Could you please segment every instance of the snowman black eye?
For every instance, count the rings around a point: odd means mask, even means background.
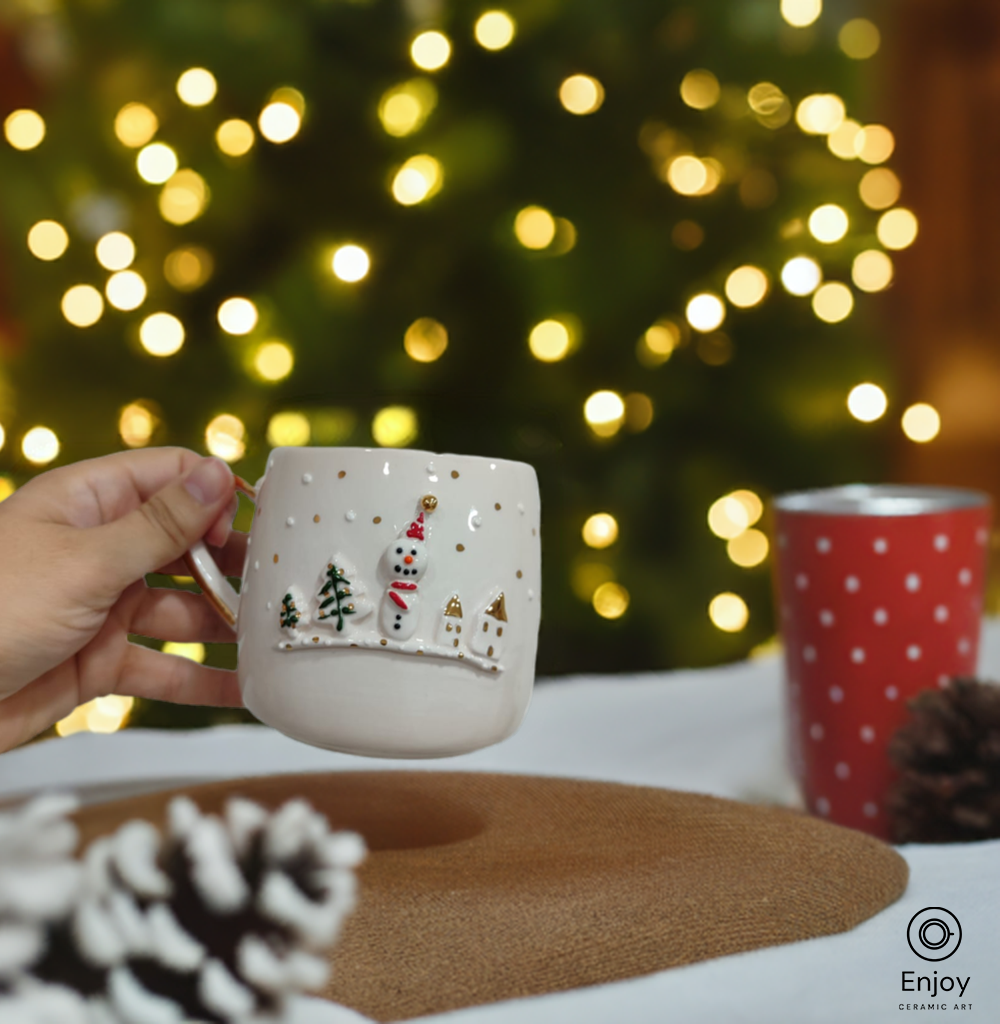
[[[415,549],[411,549],[411,555],[416,556],[417,554],[417,550]]]
[[[398,554],[402,554],[403,553],[403,549],[400,547],[396,549],[396,553]]]
[[[402,571],[402,567],[399,565],[394,566],[394,571],[398,573],[398,572]]]

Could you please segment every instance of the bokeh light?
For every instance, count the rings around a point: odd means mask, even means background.
[[[547,248],[552,242],[555,237],[557,228],[555,219],[549,211],[539,206],[529,206],[520,210],[515,217],[514,224],[514,232],[517,239],[526,249],[541,250]]]
[[[808,134],[827,135],[839,128],[846,118],[846,110],[843,100],[834,94],[813,94],[803,99],[796,108],[795,119],[802,131]]]
[[[652,399],[647,395],[640,392],[632,392],[625,396],[625,425],[627,429],[634,433],[642,432],[651,426],[655,413],[655,409]]]
[[[871,209],[880,210],[886,209],[892,206],[898,201],[901,191],[901,183],[896,174],[887,168],[877,167],[866,172],[859,184],[859,194],[863,203]]]
[[[747,525],[752,526],[759,521],[763,514],[764,506],[760,497],[753,491],[746,489],[739,489],[731,493],[728,497],[736,500],[744,507],[747,517]]]
[[[474,36],[479,45],[490,51],[497,51],[506,47],[513,41],[516,30],[516,25],[513,19],[507,12],[500,10],[492,10],[483,13],[477,20],[474,27]]]
[[[751,512],[746,503],[735,494],[728,494],[714,501],[708,510],[707,521],[711,532],[720,538],[728,540],[738,536],[752,525]]]
[[[852,279],[854,283],[860,290],[871,293],[880,291],[888,287],[892,283],[894,272],[892,260],[888,255],[880,250],[867,250],[860,253],[854,260],[852,266]]]
[[[857,420],[867,423],[876,421],[886,412],[888,405],[887,397],[883,389],[872,383],[867,382],[855,386],[850,392],[847,399],[847,406],[850,413]]]
[[[4,475],[0,475],[0,502],[4,501],[16,492],[16,485],[10,477]]]
[[[206,649],[203,643],[197,642],[166,641],[161,648],[162,653],[178,657],[182,657],[198,663],[203,663],[206,656]]]
[[[115,733],[126,724],[134,704],[134,697],[115,694],[105,696],[96,698],[77,707],[68,715],[55,724],[55,732],[62,737],[85,731],[103,734]]]
[[[185,339],[185,329],[180,320],[171,314],[164,312],[159,312],[147,316],[139,327],[139,340],[145,351],[154,356],[165,357],[175,354],[183,346]]]
[[[813,295],[812,302],[813,311],[820,320],[829,323],[838,323],[846,319],[854,309],[854,298],[851,289],[846,285],[840,282],[827,282],[820,286]]]
[[[129,267],[135,259],[136,249],[133,240],[126,233],[115,231],[103,235],[96,244],[95,250],[98,261],[105,269],[112,271],[122,271]]]
[[[211,276],[213,269],[213,259],[206,249],[195,246],[186,246],[170,252],[164,262],[164,276],[170,285],[180,291],[191,291],[203,285]]]
[[[44,261],[56,260],[64,254],[69,244],[69,237],[67,232],[61,224],[53,220],[43,220],[34,224],[30,229],[27,236],[27,244],[30,252],[37,258]]]
[[[46,426],[35,426],[27,431],[22,439],[21,448],[24,457],[33,464],[38,465],[48,464],[58,456],[60,449],[60,442],[55,432]]]
[[[209,453],[228,462],[234,462],[242,458],[246,450],[245,438],[246,430],[244,423],[237,416],[227,413],[223,413],[214,417],[207,426],[205,432],[205,443]]]
[[[531,329],[528,340],[529,348],[534,357],[543,362],[557,362],[569,355],[573,342],[573,331],[568,323],[559,319],[551,318],[540,322]]]
[[[275,144],[284,144],[294,138],[299,132],[302,120],[300,112],[290,103],[282,101],[275,101],[267,104],[263,109],[258,118],[258,126],[260,133],[266,140]]]
[[[916,403],[905,410],[901,419],[902,429],[907,438],[917,443],[927,443],[937,437],[941,428],[941,420],[940,415],[934,407],[927,403]]]
[[[85,284],[80,284],[70,287],[64,294],[61,301],[61,311],[66,320],[74,326],[81,328],[89,327],[98,322],[103,314],[104,310],[104,300],[102,295],[95,287]]]
[[[724,592],[715,596],[710,603],[708,611],[709,617],[714,626],[724,632],[735,633],[744,629],[749,619],[749,610],[744,600],[736,594],[729,592]]]
[[[604,87],[595,77],[583,74],[575,74],[565,79],[561,84],[559,90],[559,100],[563,107],[569,112],[576,115],[588,115],[598,110],[604,102]]]
[[[617,540],[619,533],[619,526],[615,517],[608,513],[597,513],[588,517],[582,528],[582,536],[586,545],[595,549],[602,549],[610,546]]]
[[[253,362],[255,371],[261,379],[271,382],[279,381],[288,377],[294,366],[294,355],[291,348],[286,343],[272,339],[259,345],[254,354]]]
[[[340,247],[334,252],[331,263],[332,269],[335,276],[342,281],[349,283],[355,283],[366,277],[370,268],[370,258],[366,250],[356,244],[349,244]]]
[[[891,131],[883,125],[870,125],[865,127],[858,133],[855,143],[855,148],[859,158],[866,163],[873,164],[880,164],[889,159],[895,149],[895,140]]]
[[[839,206],[835,204],[825,204],[813,210],[809,218],[808,225],[810,234],[819,241],[826,244],[830,244],[841,240],[847,233],[849,226],[849,219],[846,212]]]
[[[397,137],[403,137],[417,131],[425,122],[437,103],[437,91],[432,82],[424,78],[416,78],[386,91],[380,99],[378,115],[383,128],[388,134]]]
[[[712,72],[702,69],[697,69],[687,73],[682,80],[680,88],[680,95],[683,102],[692,109],[703,110],[713,107],[718,101],[721,93],[721,89],[718,79]]]
[[[195,171],[188,169],[182,169],[173,174],[164,186],[159,198],[159,208],[161,216],[170,223],[180,225],[190,223],[202,214],[209,201],[209,192],[204,179]]]
[[[46,132],[46,126],[42,117],[35,111],[28,109],[18,109],[9,114],[4,121],[4,133],[7,141],[14,149],[26,151],[36,148],[44,139]]]
[[[404,335],[404,348],[409,358],[422,363],[431,363],[441,358],[448,346],[448,334],[445,326],[434,318],[424,317],[413,322],[407,329]]]
[[[433,157],[426,154],[421,154],[409,158],[398,170],[392,179],[391,190],[394,199],[402,205],[408,206],[417,204],[435,195],[441,188],[443,181],[443,172],[440,162]]]
[[[130,403],[122,408],[119,413],[118,430],[124,444],[128,447],[133,448],[144,447],[149,443],[159,422],[159,418],[147,402],[139,401]]]
[[[687,154],[683,154],[670,161],[667,168],[667,181],[671,188],[679,194],[688,196],[700,194],[707,187],[709,180],[709,168],[705,162],[694,156]]]
[[[657,322],[645,331],[637,344],[636,353],[639,362],[646,366],[653,367],[658,366],[667,361],[681,342],[682,338],[680,329],[673,320],[664,319]]]
[[[117,309],[124,311],[130,311],[138,308],[145,300],[147,293],[147,287],[143,278],[137,272],[126,270],[111,274],[105,286],[105,294],[110,305]]]
[[[249,122],[241,119],[229,119],[220,124],[215,134],[215,142],[221,152],[232,157],[241,157],[251,150],[255,141],[255,135],[253,127]]]
[[[377,444],[384,447],[403,447],[413,442],[418,435],[418,420],[415,410],[406,406],[394,405],[383,408],[376,413],[372,421],[371,428],[372,435]]]
[[[745,265],[733,270],[728,276],[725,283],[725,294],[729,301],[738,308],[750,308],[758,304],[766,297],[769,287],[769,280],[767,275],[761,268],[750,265]]]
[[[411,59],[415,66],[426,71],[435,71],[440,69],[448,63],[451,55],[451,43],[447,37],[439,31],[432,30],[423,32],[416,36],[411,44],[410,51]]]
[[[584,418],[593,432],[600,437],[610,437],[617,433],[624,422],[625,410],[625,405],[621,395],[614,391],[608,390],[600,390],[590,395],[584,405]]]
[[[295,447],[308,445],[311,438],[311,427],[308,418],[300,412],[290,411],[275,413],[269,420],[266,433],[267,440],[273,447]]]
[[[769,543],[767,537],[762,531],[750,528],[744,531],[729,540],[726,547],[727,555],[734,564],[744,568],[754,567],[764,562],[769,552]]]
[[[843,160],[857,160],[857,139],[862,127],[857,121],[847,118],[838,127],[827,136],[827,146],[831,153]]]
[[[814,23],[819,17],[822,12],[822,0],[781,0],[780,7],[781,16],[788,24],[794,27],[805,27]]]
[[[822,280],[822,271],[817,262],[809,257],[799,256],[788,260],[783,267],[781,273],[781,280],[784,287],[791,295],[804,296],[812,294],[819,286]]]
[[[724,322],[726,310],[724,302],[715,294],[706,292],[694,296],[687,304],[685,311],[686,318],[691,327],[700,332],[709,332],[717,329]]]
[[[601,618],[612,620],[620,618],[628,609],[630,601],[630,595],[627,589],[617,582],[608,581],[599,585],[593,593],[592,602],[593,608]]]
[[[770,82],[759,82],[748,90],[747,97],[747,102],[759,122],[764,126],[770,129],[777,129],[788,123],[792,115],[792,109],[789,99],[778,86]]]
[[[217,92],[217,83],[213,74],[205,68],[196,67],[187,70],[181,74],[176,83],[176,92],[181,101],[190,107],[201,107],[210,103],[214,98]]]
[[[238,336],[250,333],[257,324],[259,315],[256,305],[249,299],[242,297],[232,297],[223,301],[217,309],[217,319],[219,324],[226,333]]]
[[[137,171],[142,179],[151,184],[162,184],[169,180],[178,169],[178,160],[175,150],[163,143],[152,143],[142,148],[137,155],[136,162]]]
[[[850,58],[856,60],[862,60],[867,59],[875,55],[880,47],[881,37],[879,30],[875,24],[866,18],[854,18],[845,23],[841,28],[838,34],[838,43],[843,53]]]
[[[900,207],[886,211],[880,218],[877,227],[877,235],[880,242],[887,248],[893,250],[899,250],[909,247],[915,240],[918,233],[918,222],[916,217],[910,210]]]
[[[123,106],[116,115],[114,123],[114,130],[119,142],[130,148],[138,148],[145,145],[154,137],[159,127],[159,122],[155,113],[147,106],[141,103],[132,102]]]

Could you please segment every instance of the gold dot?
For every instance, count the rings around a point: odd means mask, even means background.
[[[498,671],[497,666],[493,665],[495,666],[491,666],[491,671],[495,673]]]
[[[456,546],[456,550],[460,552],[464,551],[465,549],[464,545],[462,544],[457,544]]]
[[[501,637],[503,633],[503,627],[498,627],[496,633],[497,637]]]
[[[463,626],[459,625],[456,627],[456,631],[459,635],[462,631],[462,627]]]
[[[460,474],[457,470],[452,470],[451,473],[452,478],[455,479],[459,478]]]
[[[498,503],[495,503],[495,509],[499,511],[500,509],[501,511],[501,505],[498,501]]]
[[[523,577],[523,573],[521,570],[517,570],[516,575],[517,578],[519,579]]]
[[[459,659],[463,659],[464,658],[464,654],[463,652],[459,652],[458,657]]]
[[[459,645],[459,640],[456,638],[453,642],[453,647],[457,648]]]
[[[276,552],[273,557],[273,561],[276,565],[279,561],[279,556]]]
[[[488,657],[492,657],[494,650],[494,649],[492,645],[488,647],[487,655]]]
[[[338,472],[338,478],[343,479],[346,475],[346,471],[342,470]]]
[[[386,646],[387,644],[387,640],[383,638],[383,639],[380,640],[380,642],[382,646]]]
[[[377,524],[381,523],[382,520],[380,516],[375,516],[373,519],[373,524]]]
[[[453,630],[453,627],[451,623],[446,624],[446,632],[449,632]]]
[[[319,642],[319,638],[318,636],[314,636],[312,639],[313,644],[314,643],[318,643]]]
[[[356,643],[352,643],[351,642],[350,647],[355,648],[359,647],[358,646]]]
[[[418,649],[416,653],[418,654],[416,655],[423,655],[424,653],[423,649]]]
[[[421,505],[424,510],[430,512],[434,511],[438,504],[438,499],[433,495],[427,494],[421,500]]]
[[[532,536],[536,536],[537,535],[537,531],[536,528],[532,528]]]
[[[483,633],[488,632],[489,628],[489,627],[488,623],[484,622],[483,625]]]

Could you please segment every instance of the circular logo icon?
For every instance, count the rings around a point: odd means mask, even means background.
[[[927,961],[941,961],[953,955],[959,947],[962,939],[961,926],[956,916],[942,907],[928,907],[917,912],[910,920],[907,931],[907,941],[912,951],[918,956]]]

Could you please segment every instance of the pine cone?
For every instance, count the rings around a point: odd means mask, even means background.
[[[888,802],[895,842],[937,843],[970,841],[1000,837],[1000,686],[969,679],[956,679],[944,690],[926,690],[909,703],[912,719],[898,730],[889,746],[889,755],[900,774],[889,794]]]

